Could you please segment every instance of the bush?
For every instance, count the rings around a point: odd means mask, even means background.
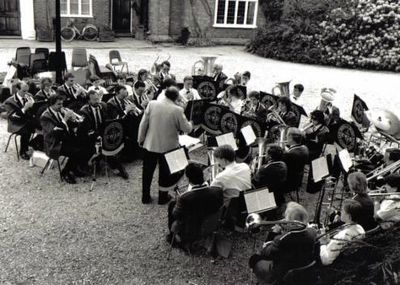
[[[286,0],[283,4],[281,21],[268,21],[265,26],[259,29],[257,36],[249,45],[249,50],[262,56],[297,62],[332,65],[342,67],[400,71],[400,35],[399,31],[400,25],[400,3],[396,0]]]

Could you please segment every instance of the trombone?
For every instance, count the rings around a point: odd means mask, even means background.
[[[381,167],[381,166],[371,172],[367,174],[367,182],[369,182],[374,179],[384,175],[388,173],[392,173],[399,169],[400,167],[400,160],[383,167]]]

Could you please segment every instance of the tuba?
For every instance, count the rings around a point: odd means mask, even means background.
[[[217,57],[215,56],[202,56],[202,60],[199,60],[194,63],[192,67],[192,74],[193,76],[200,75],[208,76],[212,76],[213,72],[214,64]]]
[[[273,95],[282,96],[290,96],[290,82],[292,81],[286,81],[288,82],[284,82],[276,83],[278,84],[274,87],[273,87],[271,92]],[[279,93],[275,93],[275,90],[279,90]]]

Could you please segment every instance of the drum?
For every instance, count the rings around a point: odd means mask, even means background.
[[[205,130],[207,132],[214,135],[217,135],[221,134],[220,125],[223,109],[222,107],[214,104],[210,104],[206,109],[204,113],[204,118],[202,126]]]
[[[239,129],[239,126],[238,117],[235,113],[231,112],[226,112],[226,113],[222,115],[220,123],[220,129],[222,132],[223,133],[227,133],[232,132],[234,136],[236,136]]]
[[[123,149],[124,145],[124,132],[122,123],[119,121],[111,121],[105,126],[104,131],[102,137],[102,154],[106,156],[113,156],[117,154]]]

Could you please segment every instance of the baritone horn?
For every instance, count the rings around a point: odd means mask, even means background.
[[[275,87],[273,87],[271,92],[272,92],[273,95],[282,96],[290,96],[290,82],[292,81],[289,81],[285,82],[281,82],[277,83]],[[275,90],[279,90],[279,93],[276,93]]]

